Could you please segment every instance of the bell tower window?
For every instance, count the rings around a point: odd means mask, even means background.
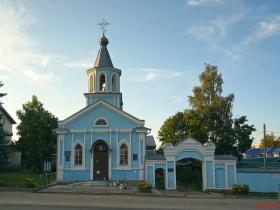
[[[114,74],[112,77],[112,92],[116,92],[116,77]]]
[[[106,91],[106,86],[105,75],[102,73],[100,77],[100,89],[98,90],[102,91]]]

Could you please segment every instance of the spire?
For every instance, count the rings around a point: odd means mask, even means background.
[[[105,67],[109,67],[113,68],[113,65],[111,60],[110,55],[108,51],[107,46],[109,42],[107,38],[105,36],[103,32],[103,36],[100,39],[99,41],[100,47],[97,57],[95,62],[94,67],[101,67],[101,68]]]
[[[95,63],[94,67],[101,67],[101,68],[105,67],[109,67],[113,68],[113,66],[109,53],[107,49],[107,46],[109,42],[107,38],[106,39],[105,34],[106,30],[105,27],[110,24],[103,18],[103,21],[97,25],[101,25],[100,26],[103,31],[103,35],[100,39],[99,41],[100,47]]]

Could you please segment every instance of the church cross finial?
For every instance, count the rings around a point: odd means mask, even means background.
[[[109,25],[108,21],[107,23],[106,21],[103,17],[102,23],[101,21],[98,25],[100,25],[101,30],[103,31],[103,36],[106,31],[107,31],[105,27]]]

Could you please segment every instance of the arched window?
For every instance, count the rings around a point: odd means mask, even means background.
[[[123,142],[120,146],[120,165],[128,165],[128,148],[126,144],[124,143]]]
[[[104,119],[98,119],[95,123],[96,126],[106,126],[107,125],[107,121]]]
[[[81,166],[82,164],[82,154],[83,156],[82,146],[79,144],[78,143],[75,147],[74,155],[75,153],[74,159],[75,157],[74,161],[74,165],[77,166]]]
[[[114,74],[112,77],[112,92],[116,92],[116,77]]]
[[[106,86],[105,75],[103,74],[101,74],[100,78],[99,82],[100,80],[99,85],[100,83],[100,91],[106,91]]]
[[[93,92],[94,91],[93,84],[93,75],[90,75],[89,82],[89,92]]]

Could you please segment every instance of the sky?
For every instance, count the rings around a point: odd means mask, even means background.
[[[189,107],[187,96],[192,95],[193,86],[199,85],[199,75],[204,69],[204,63],[217,65],[223,77],[223,96],[234,92],[235,98],[233,109],[234,117],[246,115],[250,124],[254,124],[257,130],[253,135],[257,144],[262,136],[262,127],[265,122],[268,131],[274,131],[276,135],[280,135],[280,81],[280,2],[276,0],[263,1],[257,0],[179,0],[175,1],[145,0],[117,0],[113,1],[103,0],[0,0],[0,79],[4,84],[0,92],[8,92],[7,96],[1,99],[6,109],[17,122],[16,110],[21,109],[23,104],[30,100],[32,95],[36,95],[46,108],[61,120],[85,107],[86,103],[83,93],[87,92],[87,79],[86,70],[93,66],[99,47],[98,40],[101,36],[102,32],[98,24],[104,18],[110,23],[106,33],[109,43],[108,47],[114,66],[122,70],[121,83],[121,90],[123,94],[124,110],[137,117],[145,120],[146,126],[152,129],[152,134],[156,137],[159,129],[165,120],[170,116]]]

